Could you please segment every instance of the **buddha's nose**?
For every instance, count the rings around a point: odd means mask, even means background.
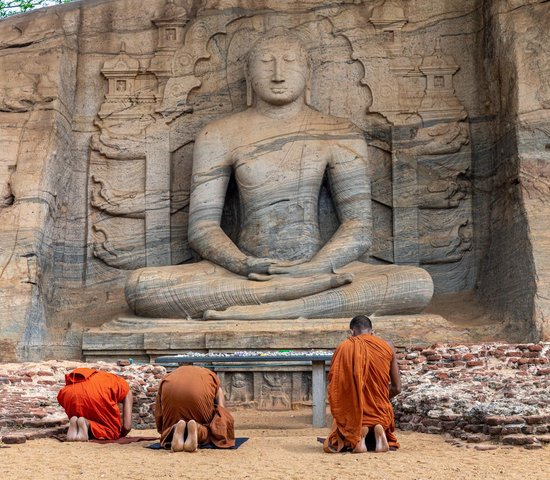
[[[280,60],[275,59],[274,62],[274,68],[272,77],[272,81],[278,83],[284,82],[285,81],[283,68],[282,63]]]

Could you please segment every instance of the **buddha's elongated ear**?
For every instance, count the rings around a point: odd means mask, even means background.
[[[305,104],[309,106],[313,106],[311,104],[312,74],[313,69],[312,60],[307,51],[302,45],[303,52],[305,56],[306,66],[307,72],[307,76],[305,84],[304,99]]]
[[[246,103],[248,107],[252,106],[254,102],[254,98],[252,86],[250,77],[248,71],[248,65],[245,65],[245,70],[246,92]]]
[[[311,69],[309,66],[308,71],[308,75],[306,81],[304,96],[304,100],[306,105],[311,106],[311,80],[312,76],[311,73]]]

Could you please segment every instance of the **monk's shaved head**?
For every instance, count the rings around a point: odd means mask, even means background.
[[[354,337],[363,333],[368,333],[372,331],[372,322],[369,317],[363,315],[359,315],[352,318],[349,328],[352,330]]]

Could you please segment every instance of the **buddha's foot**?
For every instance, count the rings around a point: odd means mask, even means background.
[[[188,432],[187,437],[183,446],[184,451],[189,452],[193,452],[197,451],[198,447],[198,430],[197,423],[193,420],[188,421]]]
[[[184,449],[184,435],[186,426],[186,422],[184,420],[180,420],[175,426],[173,432],[171,444],[171,452],[182,452]]]
[[[361,434],[361,438],[353,450],[353,453],[363,453],[367,452],[366,441],[365,443],[366,437],[369,431],[369,427],[362,427]]]
[[[81,417],[77,419],[78,433],[76,437],[76,441],[87,442],[89,439],[88,428],[89,430],[89,425],[87,421],[84,417]]]
[[[69,442],[73,442],[77,441],[78,429],[78,425],[77,423],[78,417],[74,416],[70,418],[69,424],[69,428],[67,432],[67,435],[66,440]]]
[[[331,282],[331,286],[332,288],[336,288],[343,285],[352,283],[353,281],[354,275],[350,273],[346,273],[342,274],[336,274],[332,277]]]
[[[230,307],[222,311],[210,310],[206,310],[203,315],[203,320],[229,320],[233,319],[244,320],[256,320],[265,318],[268,314],[270,309],[272,309],[275,304],[284,304],[287,302],[281,301],[279,302],[275,302],[268,304],[244,306],[238,306]],[[288,318],[299,318],[297,316]]]
[[[258,305],[240,305],[232,306],[224,310],[206,310],[203,315],[203,319],[208,320],[225,320],[229,319],[252,320],[271,318],[297,318],[301,315],[300,310],[295,308],[296,303],[291,302],[301,302],[300,298],[288,301],[284,300],[272,301]],[[282,279],[275,275],[273,282],[281,282],[280,286],[272,283],[272,292],[271,297],[275,297],[279,293],[279,298],[288,296],[280,293],[285,289],[294,289],[295,292],[303,285],[307,286],[307,290],[303,290],[305,297],[316,292],[329,291],[333,289],[353,282],[354,275],[350,273],[344,273],[342,274],[324,274],[317,277],[301,277]],[[272,315],[276,312],[275,316]]]
[[[389,447],[386,436],[383,426],[379,424],[374,427],[374,432],[376,444],[375,451],[380,453],[389,451]]]

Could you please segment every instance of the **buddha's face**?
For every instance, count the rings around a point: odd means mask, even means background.
[[[291,103],[301,97],[306,87],[309,69],[305,50],[297,40],[277,37],[260,43],[251,51],[248,66],[249,81],[255,94],[260,99],[272,105],[283,105]]]

